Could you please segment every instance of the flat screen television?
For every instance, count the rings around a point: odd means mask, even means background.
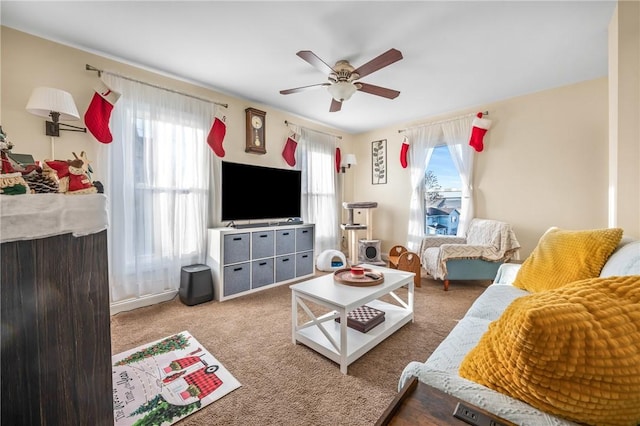
[[[222,161],[222,179],[221,186],[222,194],[221,219],[225,221],[248,220],[279,219],[299,218],[301,214],[301,174],[300,170],[282,169]]]

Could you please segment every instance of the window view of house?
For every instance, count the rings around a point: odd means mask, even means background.
[[[428,165],[425,175],[425,234],[456,235],[461,211],[461,182],[459,174],[452,160],[446,144],[435,147]]]

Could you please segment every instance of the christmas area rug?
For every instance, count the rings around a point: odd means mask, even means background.
[[[219,361],[212,355],[187,331],[179,333],[116,355],[112,357],[114,418],[116,426],[170,425],[210,404],[236,389],[242,386]]]

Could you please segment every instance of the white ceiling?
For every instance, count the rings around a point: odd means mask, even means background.
[[[28,2],[2,0],[0,18],[3,25],[189,81],[256,103],[268,105],[349,133],[358,133],[537,91],[601,77],[607,76],[607,29],[616,1],[342,1],[332,2],[310,1],[139,1]],[[310,50],[330,65],[344,58],[357,67],[391,48],[402,51],[403,59],[363,78],[363,82],[400,91],[400,96],[392,100],[357,91],[336,113],[329,113],[331,98],[325,88],[288,95],[280,95],[279,90],[327,82],[325,75],[295,55],[299,50]]]

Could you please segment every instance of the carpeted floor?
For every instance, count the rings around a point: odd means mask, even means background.
[[[349,366],[348,375],[341,374],[338,365],[303,345],[293,345],[291,338],[291,296],[288,284],[224,302],[210,302],[193,306],[185,306],[177,298],[172,301],[115,315],[111,320],[112,350],[115,354],[184,330],[188,331],[217,358],[241,383],[242,387],[179,422],[180,426],[195,425],[373,425],[396,394],[399,376],[408,362],[425,360],[461,318],[474,300],[484,291],[489,282],[452,282],[449,291],[443,292],[442,283],[423,278],[421,288],[415,288],[415,322],[408,324]]]

